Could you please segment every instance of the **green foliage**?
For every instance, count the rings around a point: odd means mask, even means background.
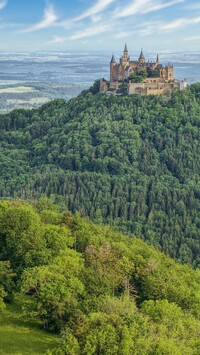
[[[50,338],[46,337],[45,348],[49,347],[48,355],[81,354],[90,355],[97,354],[152,355],[157,354],[198,355],[200,350],[199,330],[200,326],[200,271],[177,263],[136,237],[129,238],[104,226],[98,226],[68,212],[60,213],[48,200],[44,203],[34,201],[31,206],[22,201],[2,202],[1,216],[2,230],[0,242],[4,241],[4,253],[0,262],[0,284],[4,292],[1,296],[1,306],[4,306],[3,300],[6,292],[13,293],[22,304],[23,316],[28,324],[42,324],[47,331],[62,332],[58,347],[52,349]],[[25,320],[19,319],[17,329],[20,333],[19,340],[14,340],[10,347],[3,342],[3,346],[15,355],[20,344],[23,348],[27,340],[22,337],[19,327],[23,324],[26,332]],[[40,259],[30,256],[31,262],[26,263],[26,254],[30,244],[34,255],[39,249]],[[12,327],[2,329],[0,324],[0,339],[1,333],[13,334]],[[37,227],[35,231],[36,237],[34,245],[31,233],[33,226]],[[31,344],[34,350],[35,333],[31,331]],[[44,345],[39,341],[36,347],[35,354],[41,346],[43,354]],[[2,310],[2,323],[7,310]],[[36,236],[39,229],[40,239]],[[40,245],[36,249],[36,241]],[[20,258],[17,256],[23,251]],[[12,300],[11,307],[15,305]]]
[[[61,328],[64,321],[68,320],[74,313],[76,309],[78,301],[77,302],[78,297],[84,293],[84,286],[80,280],[80,274],[83,268],[82,261],[77,253],[72,250],[67,250],[51,261],[50,265],[31,268],[24,271],[22,278],[22,291],[25,293],[32,294],[35,299],[35,315],[38,315],[43,321],[45,329],[55,330]],[[29,314],[33,306],[32,302],[25,304],[25,312]]]
[[[156,78],[160,77],[160,69],[153,69],[149,68],[148,71],[148,77],[151,78]]]
[[[116,91],[118,94],[127,95],[128,93],[128,89],[127,80],[125,80],[120,86],[118,90]]]
[[[13,203],[0,215],[0,238],[1,256],[2,260],[9,259],[12,267],[19,275],[25,267],[37,266],[47,264],[50,259],[56,255],[67,245],[73,245],[73,239],[68,229],[62,226],[52,225],[48,222],[54,223],[57,222],[58,214],[56,214],[57,219],[55,218],[55,214],[50,210],[42,210],[40,217],[31,207],[26,204]],[[41,217],[45,223],[42,223]],[[39,208],[37,204],[35,208]]]
[[[100,80],[96,80],[93,85],[93,86],[90,87],[89,92],[91,92],[93,94],[98,94],[100,89]]]
[[[141,82],[145,79],[147,78],[148,74],[146,69],[141,68],[138,72],[131,73],[127,80],[132,82],[133,83],[137,83]]]
[[[195,268],[200,266],[200,245],[199,240],[200,220],[199,216],[200,204],[200,185],[199,181],[200,161],[199,129],[200,123],[199,84],[195,84],[183,91],[174,91],[170,99],[166,96],[157,97],[124,96],[110,97],[103,95],[94,95],[88,91],[66,103],[62,100],[55,100],[36,110],[30,111],[16,110],[0,117],[1,138],[0,143],[0,197],[13,198],[34,199],[45,194],[52,198],[61,208],[86,216],[99,223],[107,223],[117,227],[126,232],[130,232],[147,241],[182,263],[192,264]],[[47,223],[51,220],[57,225],[58,221],[57,209],[53,210],[41,200],[36,208],[44,210],[40,218]],[[33,239],[32,246],[39,266],[40,260],[39,242],[35,248]],[[28,251],[28,245],[25,250],[18,250],[16,255],[23,260]],[[29,231],[39,239],[42,233],[36,233],[37,224]],[[26,255],[25,265],[31,265],[33,256]],[[6,201],[0,208],[0,217],[5,207]],[[24,238],[22,230],[20,237]]]
[[[1,315],[2,310],[5,308],[4,300],[6,295],[6,292],[5,292],[3,287],[1,285],[0,287],[0,317]]]
[[[8,300],[12,299],[12,296],[13,292],[15,289],[14,279],[16,275],[12,270],[10,265],[10,261],[0,261],[0,300],[1,298],[0,309],[2,306],[2,302],[5,298]]]

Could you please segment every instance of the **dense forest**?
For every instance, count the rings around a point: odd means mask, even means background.
[[[132,233],[158,248],[182,263],[187,263],[196,267],[200,267],[200,184],[199,180],[200,166],[200,84],[195,84],[182,91],[174,91],[171,96],[118,96],[96,95],[94,87],[66,103],[64,100],[55,100],[36,110],[15,110],[5,115],[0,115],[0,198],[18,197],[32,200],[45,194],[52,197],[56,203],[74,213],[78,212],[83,216],[87,216],[97,223],[107,223],[125,232]]]
[[[48,351],[48,355],[76,355],[81,354],[90,355],[94,354],[109,355],[200,355],[200,270],[194,270],[189,266],[179,264],[143,241],[134,237],[130,238],[112,230],[109,226],[98,226],[67,211],[60,213],[58,207],[45,197],[29,205],[26,201],[0,201],[0,315],[6,305],[20,298],[22,303],[22,317],[29,319],[39,318],[42,326],[48,332],[61,333],[59,345],[54,349]]]

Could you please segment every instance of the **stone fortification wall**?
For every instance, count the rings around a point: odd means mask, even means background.
[[[138,83],[129,83],[128,86],[128,93],[129,95],[133,94],[146,95],[161,95],[167,93],[171,93],[171,91],[175,88],[181,89],[179,81],[175,81],[171,83],[167,83],[158,81],[156,82],[152,82],[144,83],[146,82]]]
[[[153,78],[151,79],[146,79],[145,82],[137,83],[133,83],[129,82],[128,85],[128,94],[130,95],[134,94],[145,95],[160,95],[168,93],[171,93],[174,88],[176,88],[180,90],[182,90],[187,86],[187,82],[185,80],[181,81],[176,80],[172,82],[166,82],[163,80],[159,78]],[[116,90],[117,90],[121,87],[122,83],[123,82],[111,82],[107,81],[103,78],[100,82],[100,93],[110,92],[111,93],[116,94]]]

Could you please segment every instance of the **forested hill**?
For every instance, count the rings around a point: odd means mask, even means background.
[[[66,103],[62,100],[55,100],[37,110],[28,111],[16,110],[6,115],[0,115],[0,197],[10,197],[35,198],[43,193],[55,196],[58,203],[63,205],[73,213],[77,211],[99,223],[104,222],[120,227],[123,231],[129,231],[160,248],[166,253],[184,263],[191,263],[196,267],[200,266],[200,184],[199,180],[200,166],[200,84],[195,84],[181,92],[173,92],[171,98],[154,96],[145,97],[131,96],[109,97],[105,95],[95,95],[91,90]]]
[[[200,355],[200,270],[194,270],[186,265],[180,265],[137,238],[129,238],[113,231],[110,227],[98,226],[66,211],[62,213],[44,197],[30,205],[22,201],[0,201],[0,314],[1,318],[0,337],[0,354],[16,354],[80,355],[131,355]],[[15,314],[11,315],[9,322],[3,317],[8,300],[11,307],[17,303],[22,305],[18,312],[18,317],[14,330],[9,329]],[[62,337],[59,346],[51,336],[51,340],[43,333],[37,333],[39,338],[37,343],[34,325],[39,323],[46,331],[61,332]],[[25,325],[25,318],[31,326],[27,332]],[[24,329],[23,338],[16,332]],[[7,335],[7,345],[2,334]],[[44,351],[49,347],[49,353]]]

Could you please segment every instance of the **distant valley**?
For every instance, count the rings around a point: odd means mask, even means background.
[[[24,83],[8,84],[0,86],[0,113],[5,113],[10,111],[14,109],[22,108],[27,109],[36,108],[48,102],[53,99],[62,97],[66,101],[73,97],[78,95],[85,87],[80,85],[60,83],[54,83],[32,82]]]

